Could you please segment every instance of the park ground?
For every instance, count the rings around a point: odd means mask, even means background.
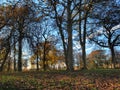
[[[120,90],[120,70],[118,69],[113,69],[105,70],[99,69],[97,70],[84,70],[71,72],[65,71],[48,71],[44,72],[42,71],[38,71],[20,72],[1,72],[0,75],[0,90]]]

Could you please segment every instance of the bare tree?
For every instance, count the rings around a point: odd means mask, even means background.
[[[119,5],[117,5],[115,1],[112,1],[112,4],[111,1],[107,0],[109,1],[106,1],[100,2],[94,5],[94,7],[93,11],[91,15],[92,19],[93,17],[95,21],[93,22],[97,25],[95,27],[91,29],[90,34],[90,40],[94,41],[97,44],[102,47],[105,47],[110,49],[111,53],[113,66],[115,68],[116,66],[115,53],[114,49],[116,45],[117,46],[120,45],[120,40],[119,42],[120,36],[119,27],[116,25],[119,25],[119,19],[120,21],[119,14],[120,16],[119,9],[120,8]],[[110,9],[107,9],[108,8]]]

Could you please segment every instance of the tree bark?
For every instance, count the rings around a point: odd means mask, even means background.
[[[68,53],[67,60],[69,63],[69,69],[68,67],[69,71],[73,71],[74,70],[73,65],[73,47],[72,34],[72,21],[71,16],[72,18],[71,14],[72,16],[71,9],[71,0],[68,0],[67,11],[67,25],[68,39]]]
[[[37,61],[36,59],[36,65],[37,69],[35,70],[39,71],[39,60],[38,51],[37,54],[37,59],[36,57]]]
[[[37,51],[36,52],[37,56],[36,61],[36,65],[37,69],[35,70],[39,71],[39,57],[38,48],[39,50],[38,46],[39,47],[37,42]]]
[[[83,69],[87,69],[86,60],[86,33],[87,35],[86,31],[87,33],[86,29],[87,17],[87,12],[86,14],[84,22],[84,26],[83,37],[83,42],[81,46],[82,48],[82,55],[83,65]]]
[[[79,36],[81,48],[82,50],[82,57],[83,65],[82,69],[87,69],[86,58],[86,37],[87,31],[86,30],[87,22],[88,14],[89,10],[87,11],[85,11],[84,14],[85,15],[83,27],[83,32],[82,30],[82,26],[81,28],[82,22],[81,23],[82,18],[81,15],[82,15],[81,11],[79,11]],[[81,6],[82,0],[80,0],[80,3],[79,10],[81,9]]]
[[[46,70],[46,39],[44,45],[43,49],[44,47],[43,52],[43,68],[45,72]]]
[[[62,28],[63,27],[59,26],[59,30],[61,37],[63,46],[65,59],[66,69],[67,71],[68,69],[68,65],[69,67],[68,62],[67,56],[68,57],[67,53],[68,55],[67,50],[65,40],[62,30]]]
[[[9,37],[6,42],[7,42],[6,50],[5,55],[3,59],[3,61],[0,67],[0,72],[2,72],[4,68],[4,66],[6,62],[8,55],[11,49],[9,39],[11,38]]]
[[[15,36],[14,39],[14,71],[17,71],[16,66],[16,48],[15,45],[16,47],[15,40]]]
[[[14,71],[17,71],[16,66],[16,60],[15,49],[14,51]]]
[[[115,55],[114,47],[112,47],[114,46],[110,47],[111,55],[112,62],[113,64],[113,68],[116,68],[116,64]]]
[[[18,46],[19,50],[18,55],[18,71],[22,71],[22,33],[20,31],[19,35],[20,33],[18,44],[19,42]]]
[[[2,63],[0,67],[0,72],[2,72],[4,68],[4,65],[7,59],[7,57],[10,51],[10,47],[6,52],[5,56]]]
[[[83,65],[82,69],[87,69],[86,58],[86,36],[87,30],[86,32],[86,27],[87,23],[86,25],[87,21],[87,12],[85,13],[86,15],[84,20],[83,33],[83,37],[82,34],[81,25],[81,21],[79,21],[79,35],[80,43],[82,50],[82,55]],[[81,13],[79,13],[79,18],[81,18]]]
[[[9,57],[8,61],[8,65],[7,70],[9,72],[11,68],[11,58]]]

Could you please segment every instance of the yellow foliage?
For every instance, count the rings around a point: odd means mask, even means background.
[[[0,59],[3,59],[5,55],[6,51],[6,48],[3,48],[0,52]]]
[[[4,16],[6,15],[7,18],[11,18],[12,17],[16,18],[20,16],[24,16],[24,17],[28,15],[29,13],[28,7],[26,6],[16,7],[14,8],[10,5],[9,5],[5,7],[0,7],[0,17],[6,17]],[[4,12],[5,14],[5,15],[3,14]],[[2,18],[0,18],[0,19],[1,19]]]
[[[35,64],[35,61],[34,60],[36,59],[36,55],[32,55],[30,58],[31,64]]]
[[[33,56],[32,55],[30,59],[32,63],[34,63],[37,57],[37,54],[38,54],[40,60],[39,62],[41,64],[43,60],[44,56],[45,56],[45,58],[46,60],[45,60],[45,63],[48,63],[49,64],[52,65],[52,64],[55,64],[58,60],[63,60],[63,56],[61,56],[60,54],[58,54],[59,51],[58,50],[56,50],[56,48],[53,45],[51,46],[51,44],[49,42],[46,43],[46,45],[44,45],[45,43],[40,43],[39,46],[35,47],[39,49],[36,49],[35,53],[34,54]],[[44,48],[45,48],[46,51],[44,51]],[[44,52],[45,52],[45,55],[44,55]],[[44,46],[46,46],[44,47]]]

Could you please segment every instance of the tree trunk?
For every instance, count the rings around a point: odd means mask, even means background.
[[[67,11],[67,25],[68,39],[68,53],[67,60],[69,63],[69,67],[68,65],[69,69],[68,67],[69,71],[73,71],[74,70],[73,65],[73,48],[72,35],[72,24],[71,13],[72,15],[71,10],[71,0],[68,0]]]
[[[39,60],[38,51],[37,53],[37,59],[36,63],[37,61],[36,65],[37,69],[35,70],[39,71],[39,62],[38,58]]]
[[[38,51],[39,47],[38,49],[38,43],[37,46],[37,51],[36,55],[37,53],[36,64],[37,69],[35,70],[39,71],[39,55]]]
[[[82,56],[83,64],[83,68],[81,69],[87,69],[86,60],[86,53],[85,48],[86,48],[84,44],[82,47]]]
[[[111,52],[111,57],[113,65],[113,68],[116,68],[116,64],[115,55],[114,47],[113,46],[110,48]]]
[[[16,53],[15,42],[15,37],[14,40],[14,71],[17,71],[16,66]]]
[[[87,17],[88,11],[85,12],[85,16],[83,28],[83,32],[82,30],[81,23],[82,25],[81,18],[81,11],[79,11],[79,20],[80,18],[79,23],[79,35],[80,43],[82,50],[82,57],[83,65],[82,69],[87,69],[86,60],[86,29]],[[80,0],[80,4],[79,9],[81,9],[81,6],[82,0]],[[83,35],[82,36],[82,34],[83,34]]]
[[[9,38],[8,41],[5,42],[9,42],[6,44],[8,44],[6,48],[6,50],[4,58],[2,63],[0,67],[0,72],[2,72],[4,68],[4,65],[7,59],[8,55],[11,49],[10,46]]]
[[[44,54],[43,61],[43,70],[46,71],[46,59]]]
[[[43,51],[44,49],[43,54],[43,68],[45,72],[46,70],[46,41],[45,39],[44,47]]]
[[[85,13],[86,15],[84,20],[83,33],[83,37],[82,34],[81,25],[81,21],[79,21],[79,35],[80,43],[82,50],[82,55],[83,65],[82,69],[87,69],[86,60],[86,30],[87,16],[87,12]],[[79,13],[79,18],[81,18],[81,13]]]
[[[59,26],[59,30],[61,37],[63,46],[65,59],[66,69],[67,71],[68,69],[68,62],[67,55],[68,57],[67,52],[66,44],[64,40],[65,40],[64,37],[62,30],[62,28],[63,27]]]
[[[39,71],[39,58],[37,53],[37,59],[36,63],[37,61],[36,65],[37,69],[35,70]]]
[[[7,59],[7,57],[9,53],[10,49],[8,49],[6,53],[2,63],[0,67],[0,72],[2,72],[4,68],[3,68],[5,63]]]
[[[20,31],[19,34],[20,34],[18,44],[19,42],[18,47],[19,51],[18,52],[18,71],[22,71],[22,33]]]
[[[64,16],[64,12],[63,12],[61,17],[59,17],[57,10],[57,8],[55,4],[53,3],[56,2],[51,0],[51,4],[52,4],[55,12],[55,16],[56,20],[55,18],[56,22],[57,26],[58,26],[61,38],[63,46],[64,52],[64,58],[65,56],[64,60],[65,58],[66,70],[70,70],[67,68],[69,67],[68,60],[67,46],[65,41],[64,30],[63,32],[64,28],[63,30],[62,27],[64,17],[62,16]],[[68,2],[69,2],[69,1],[68,0]]]
[[[8,66],[7,71],[9,72],[11,68],[11,58],[9,58],[8,61]]]
[[[16,58],[15,57],[16,55],[14,53],[14,71],[17,71],[16,66]]]
[[[83,65],[83,69],[87,69],[86,62],[86,33],[87,35],[86,30],[87,17],[87,11],[86,13],[85,20],[84,21],[84,25],[83,38],[83,42],[81,48],[82,46],[82,55]]]

